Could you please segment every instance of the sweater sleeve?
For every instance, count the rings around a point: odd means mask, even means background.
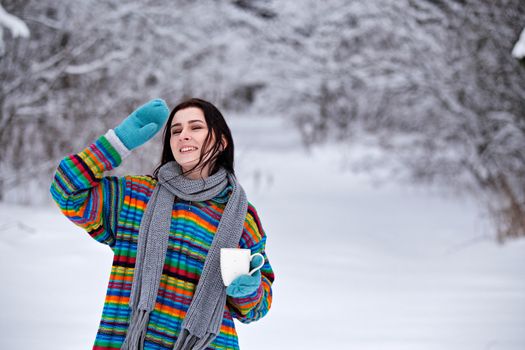
[[[242,248],[250,249],[252,254],[261,253],[264,257],[265,263],[261,269],[261,283],[257,291],[244,297],[227,297],[227,303],[232,316],[243,323],[248,323],[256,321],[266,315],[271,306],[272,300],[272,286],[275,276],[265,251],[266,235],[261,225],[255,208],[250,203],[248,210],[243,233],[239,246]]]
[[[113,248],[115,244],[118,215],[124,195],[124,179],[113,176],[104,177],[103,173],[117,167],[130,152],[117,137],[113,130],[109,130],[106,134],[100,137],[91,145],[79,153],[67,156],[60,162],[54,176],[50,189],[52,197],[64,215],[75,224],[85,229],[90,236],[96,240]]]

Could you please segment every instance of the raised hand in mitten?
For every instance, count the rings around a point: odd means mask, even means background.
[[[151,139],[162,127],[167,120],[169,114],[169,110],[165,101],[161,99],[153,99],[138,108],[133,112],[114,129],[115,133],[129,150],[136,148]]]
[[[248,274],[242,275],[233,280],[226,290],[226,294],[232,297],[244,297],[253,293],[258,289],[261,282],[261,273],[259,269],[251,275]],[[250,269],[252,269],[259,266],[263,263],[264,259],[261,255],[255,255],[251,261],[250,265]]]

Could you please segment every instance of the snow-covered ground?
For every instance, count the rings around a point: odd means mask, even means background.
[[[472,202],[441,196],[435,192],[411,189],[392,184],[376,187],[364,175],[340,174],[336,147],[327,146],[307,154],[295,147],[297,139],[290,126],[278,122],[251,120],[233,120],[231,124],[237,144],[237,171],[240,180],[257,209],[268,237],[267,253],[276,274],[272,309],[265,318],[247,325],[237,323],[241,348],[245,350],[280,349],[433,350],[525,350],[525,239],[501,246],[486,238],[489,231],[488,223]],[[61,215],[56,207],[25,207],[0,204],[0,308],[0,349],[88,349],[92,346],[100,317],[112,260],[111,249],[95,241]]]

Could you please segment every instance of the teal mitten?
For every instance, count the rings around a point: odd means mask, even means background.
[[[165,101],[161,99],[154,99],[139,107],[117,126],[114,130],[119,138],[129,150],[131,150],[145,143],[153,137],[162,127],[167,120],[169,114],[169,110]]]
[[[231,284],[227,287],[226,292],[228,296],[235,297],[243,297],[249,295],[253,293],[258,289],[261,282],[261,273],[260,269],[250,275],[248,274],[242,275],[233,280]],[[256,255],[252,260],[250,264],[250,270],[255,267],[260,266],[263,260],[262,256]]]

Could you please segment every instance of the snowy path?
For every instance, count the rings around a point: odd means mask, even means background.
[[[525,349],[525,241],[520,241],[501,246],[482,238],[485,229],[473,204],[394,186],[375,189],[357,176],[335,175],[335,157],[330,157],[328,152],[315,152],[315,161],[293,161],[298,157],[290,154],[276,158],[268,154],[268,160],[258,159],[263,164],[271,163],[277,167],[273,190],[258,197],[255,203],[260,209],[268,235],[268,249],[278,277],[274,286],[275,299],[271,313],[257,325],[242,326],[239,330],[241,344],[248,349],[331,349],[416,350]],[[324,184],[315,190],[306,179],[295,179],[292,173],[312,173],[312,179],[326,179]],[[303,188],[311,188],[310,193]]]
[[[375,188],[360,176],[337,174],[336,157],[329,147],[316,151],[310,158],[292,148],[283,149],[249,149],[239,157],[238,176],[259,213],[268,238],[267,253],[276,273],[273,306],[268,315],[259,321],[248,325],[236,323],[242,350],[282,349],[431,350],[524,350],[525,344],[525,239],[501,246],[480,238],[486,227],[472,203],[407,189],[395,185]],[[55,207],[31,208],[0,204],[1,326],[0,349],[89,349],[93,343],[102,309],[112,258],[111,250],[95,241],[63,217]]]

